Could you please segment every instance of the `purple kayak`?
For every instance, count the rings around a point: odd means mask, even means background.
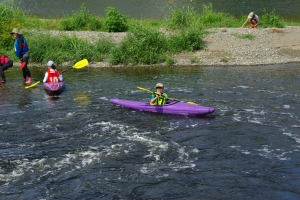
[[[172,114],[193,115],[204,115],[208,114],[213,113],[215,109],[211,107],[207,107],[199,105],[193,104],[189,104],[184,102],[176,101],[168,103],[164,105],[160,105],[154,106],[152,104],[151,106],[149,102],[140,101],[128,100],[113,98],[109,100],[112,103],[129,108],[138,110],[143,111]]]
[[[44,85],[44,90],[50,95],[58,95],[62,93],[64,91],[65,87],[65,82],[63,81],[61,82],[49,82],[43,83]]]

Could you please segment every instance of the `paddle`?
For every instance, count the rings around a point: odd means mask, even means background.
[[[138,89],[143,90],[147,92],[152,94],[156,94],[156,93],[152,91],[145,88],[139,87],[137,87]],[[193,104],[198,105],[196,103],[192,102],[185,102],[189,104]],[[175,99],[175,101],[179,101],[177,100]]]
[[[76,63],[75,64],[74,66],[69,68],[69,69],[63,71],[61,72],[65,72],[72,69],[79,69],[84,67],[88,65],[88,60],[86,59],[82,59],[84,60],[81,60]],[[35,83],[25,87],[27,89],[33,87],[43,81],[38,81],[36,82]]]

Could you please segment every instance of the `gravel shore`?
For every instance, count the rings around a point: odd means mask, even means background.
[[[240,28],[217,28],[207,29],[208,33],[202,38],[205,43],[205,49],[199,51],[182,53],[178,54],[174,56],[175,66],[187,65],[206,66],[246,66],[257,65],[280,64],[296,62],[300,62],[300,27],[288,27],[284,28],[260,28],[256,29]],[[65,32],[62,34],[74,35],[78,38],[85,39],[91,42],[100,37],[109,38],[117,44],[120,44],[127,33],[111,33],[87,31],[75,31],[73,32]],[[90,65],[94,67],[111,67],[110,63],[102,62],[97,63],[91,63]],[[61,32],[56,31],[52,31],[52,35],[61,34]]]

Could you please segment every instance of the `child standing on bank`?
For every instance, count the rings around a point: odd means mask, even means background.
[[[22,69],[24,81],[25,82],[28,84],[30,84],[32,83],[32,79],[30,71],[27,65],[28,65],[28,61],[30,57],[29,50],[29,48],[26,40],[19,30],[17,29],[19,28],[14,28],[12,32],[10,33],[12,34],[14,39],[15,39],[14,45],[16,56],[20,59],[21,63],[20,68]],[[27,82],[26,80],[27,78]]]

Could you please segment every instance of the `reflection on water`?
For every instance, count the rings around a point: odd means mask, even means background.
[[[79,10],[80,6],[84,3],[90,12],[96,15],[105,16],[105,9],[110,6],[118,8],[123,14],[138,18],[160,18],[165,16],[168,12],[169,6],[178,7],[182,7],[193,6],[198,12],[202,12],[202,6],[212,3],[214,10],[229,13],[233,15],[239,16],[248,14],[251,10],[259,14],[257,15],[262,15],[264,9],[268,12],[276,11],[275,13],[286,18],[284,19],[299,21],[300,17],[299,11],[300,7],[298,0],[263,0],[265,1],[257,0],[250,1],[244,0],[202,0],[153,0],[149,1],[143,0],[100,0],[91,0],[87,1],[83,0],[78,1],[62,0],[15,0],[14,3],[22,8],[29,13],[40,16],[59,16],[70,15],[74,11]],[[0,0],[1,3],[5,0]]]
[[[57,99],[47,96],[41,84],[29,90],[24,88],[20,78],[14,78],[8,74],[6,85],[0,87],[0,199],[77,199],[236,199],[299,199],[300,134],[299,73],[298,63],[282,66],[224,67],[150,67],[93,69],[89,68],[71,71],[64,76],[68,88]],[[170,115],[143,112],[125,108],[111,104],[108,99],[115,97],[129,99],[146,100],[150,98],[148,93],[138,89],[137,85],[152,89],[157,82],[163,82],[170,97],[175,97],[185,101],[192,101],[202,105],[214,107],[217,111],[205,117]]]

